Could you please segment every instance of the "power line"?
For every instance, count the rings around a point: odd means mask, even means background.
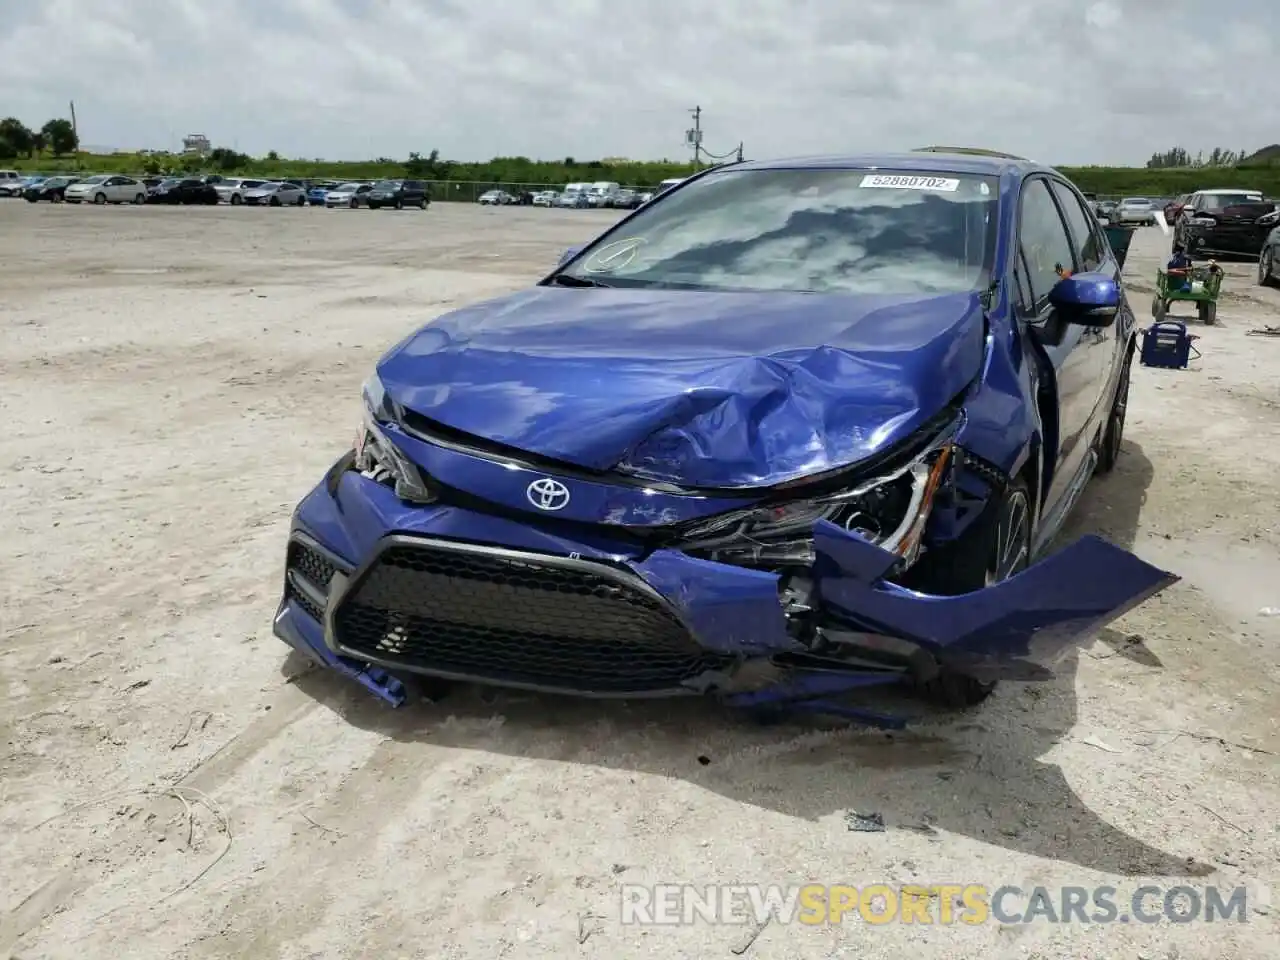
[[[703,134],[701,123],[702,110],[700,106],[696,106],[688,112],[693,116],[694,126],[686,131],[685,143],[693,149],[693,164],[695,171],[700,168],[703,155],[713,162],[723,162],[736,155],[736,160],[741,163],[744,158],[742,142],[736,148],[722,155],[711,153],[702,146]]]

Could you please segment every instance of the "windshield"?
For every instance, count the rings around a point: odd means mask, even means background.
[[[363,184],[352,182],[342,184],[335,189],[336,191],[349,192],[353,192],[359,189]]]
[[[1151,205],[1150,199],[1137,197],[1138,198],[1127,198],[1122,201],[1122,205],[1135,206],[1147,206]]]
[[[1255,192],[1246,192],[1226,193],[1203,193],[1203,207],[1210,209],[1219,209],[1234,205],[1263,202],[1262,194]]]
[[[104,175],[99,175],[88,178],[80,182],[87,185],[94,185],[103,183],[109,178]]]
[[[375,184],[375,189],[382,190],[395,190],[400,188],[401,184],[397,181],[381,181]]]
[[[997,195],[995,179],[973,175],[857,170],[804,169],[726,172],[707,176],[645,207],[626,221],[625,232],[604,237],[563,273],[611,287],[669,287],[721,290],[930,295],[981,290],[988,286],[994,254]]]

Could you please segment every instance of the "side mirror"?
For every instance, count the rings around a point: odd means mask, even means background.
[[[562,266],[577,255],[583,248],[582,246],[575,246],[567,249],[561,256],[557,266]]]
[[[1114,323],[1119,310],[1121,297],[1119,284],[1112,277],[1105,274],[1084,272],[1067,277],[1059,281],[1049,294],[1049,300],[1065,322],[1096,327],[1108,326]]]

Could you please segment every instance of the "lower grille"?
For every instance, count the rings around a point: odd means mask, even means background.
[[[296,540],[289,544],[286,563],[287,575],[299,575],[307,580],[322,594],[327,592],[330,579],[338,568],[320,552]],[[324,611],[305,593],[292,582],[292,576],[289,576],[286,586],[287,599],[293,600],[318,622],[323,620]]]
[[[335,615],[337,642],[354,654],[425,671],[465,676],[489,681],[589,693],[623,695],[672,690],[707,671],[726,668],[733,659],[702,650],[664,602],[640,588],[591,570],[423,544],[389,546],[343,600]]]

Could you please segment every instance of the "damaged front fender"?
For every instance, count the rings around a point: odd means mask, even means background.
[[[960,596],[935,596],[912,591],[884,580],[898,557],[833,524],[821,520],[815,527],[815,580],[825,611],[855,628],[888,635],[919,645],[945,663],[985,679],[1033,679],[1046,675],[1033,662],[1052,662],[1071,644],[1081,640],[1181,579],[1095,536],[1087,536],[1003,582]]]

